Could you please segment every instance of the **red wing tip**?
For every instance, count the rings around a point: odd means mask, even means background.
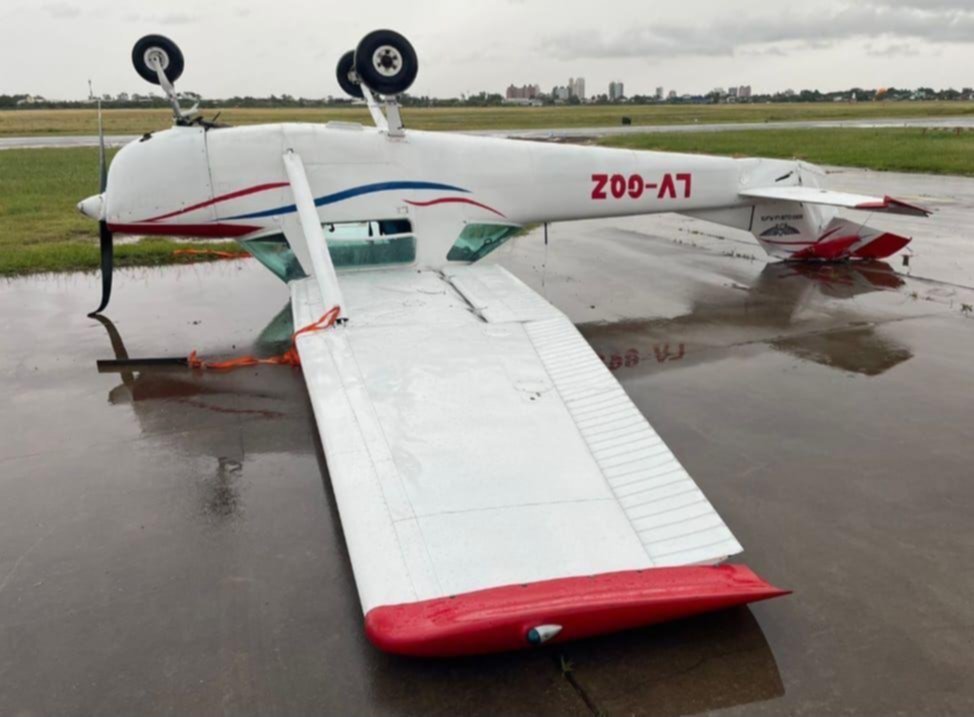
[[[933,213],[931,210],[885,195],[882,201],[866,202],[856,205],[856,209],[865,210],[883,210],[895,213],[906,214],[920,216],[929,216]]]
[[[548,580],[527,584],[502,586],[411,603],[378,606],[366,612],[365,631],[371,642],[383,651],[410,656],[447,657],[524,649],[538,643],[539,632],[544,635],[541,641],[561,642],[634,628],[787,595],[791,592],[772,586],[743,565],[660,568]]]

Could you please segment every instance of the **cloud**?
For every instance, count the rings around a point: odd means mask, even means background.
[[[974,7],[972,7],[971,0],[865,0],[865,4],[878,7],[935,11],[946,10],[954,10],[966,13],[974,12]]]
[[[125,23],[139,23],[147,25],[185,25],[192,24],[201,18],[185,13],[171,11],[160,13],[128,13],[123,16]]]
[[[867,0],[866,4],[845,4],[830,12],[794,13],[746,18],[735,16],[718,17],[708,23],[682,24],[662,23],[632,26],[614,35],[584,32],[556,35],[543,40],[542,47],[551,55],[559,59],[590,58],[665,58],[677,56],[727,56],[749,47],[767,45],[788,46],[792,49],[817,49],[854,38],[879,37],[958,43],[974,43],[974,15],[969,0],[954,3],[950,0],[908,0],[905,4],[888,0]]]
[[[81,11],[79,7],[70,4],[65,2],[57,2],[55,3],[49,3],[43,6],[45,11],[53,18],[60,19],[69,19],[76,18],[81,15]]]
[[[871,56],[878,57],[914,57],[919,55],[920,51],[914,46],[904,42],[891,44],[883,47],[877,47],[871,43],[866,45],[866,53]]]

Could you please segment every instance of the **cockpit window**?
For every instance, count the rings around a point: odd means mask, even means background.
[[[397,219],[331,224],[324,225],[324,231],[332,259],[336,268],[346,268],[395,264],[407,264],[416,260],[416,238],[410,234],[411,226],[410,221]]]
[[[333,263],[336,269],[411,263],[416,259],[416,239],[411,234],[411,225],[408,220],[394,219],[328,224],[322,225]],[[306,277],[305,273],[283,234],[242,241],[242,245],[259,261],[285,282]]]

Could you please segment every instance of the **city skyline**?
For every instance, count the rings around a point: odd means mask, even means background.
[[[9,31],[0,49],[1,66],[18,68],[0,77],[0,94],[33,93],[56,99],[85,98],[90,77],[97,93],[150,92],[132,71],[129,55],[133,42],[144,33],[159,32],[171,36],[185,51],[188,66],[179,87],[213,98],[283,94],[313,98],[340,95],[334,74],[336,60],[373,27],[392,27],[406,34],[417,48],[421,66],[413,94],[452,98],[496,87],[530,67],[533,80],[546,89],[582,74],[591,87],[607,88],[609,82],[623,78],[628,94],[651,96],[658,85],[680,88],[681,93],[705,94],[713,87],[739,85],[743,76],[754,87],[769,93],[800,87],[825,91],[846,87],[969,86],[969,57],[974,38],[974,6],[967,0],[812,0],[796,10],[769,0],[742,0],[731,8],[719,0],[697,0],[656,8],[648,20],[642,3],[614,0],[607,6],[581,6],[566,14],[552,0],[471,0],[461,6],[426,0],[405,6],[383,0],[350,12],[337,4],[294,0],[285,10],[233,0],[212,0],[204,5],[190,0],[171,0],[163,7],[145,0],[131,0],[122,8],[109,0],[7,0],[0,11],[0,23]],[[491,38],[487,43],[472,42],[471,38]]]

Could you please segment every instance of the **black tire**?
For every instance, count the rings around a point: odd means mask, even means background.
[[[361,40],[355,51],[355,70],[361,82],[377,93],[384,95],[395,95],[406,91],[416,78],[418,71],[418,60],[414,49],[407,39],[398,33],[390,30],[378,30],[370,33]]]
[[[132,51],[132,61],[136,71],[142,78],[153,84],[159,85],[159,78],[154,68],[147,63],[147,54],[154,49],[160,52],[163,59],[163,71],[170,83],[174,83],[181,75],[184,69],[184,59],[181,51],[173,41],[161,35],[146,35],[136,42]]]
[[[360,83],[354,69],[354,64],[355,50],[350,50],[341,57],[337,65],[336,70],[337,80],[342,90],[347,94],[355,98],[363,98],[364,96]]]

